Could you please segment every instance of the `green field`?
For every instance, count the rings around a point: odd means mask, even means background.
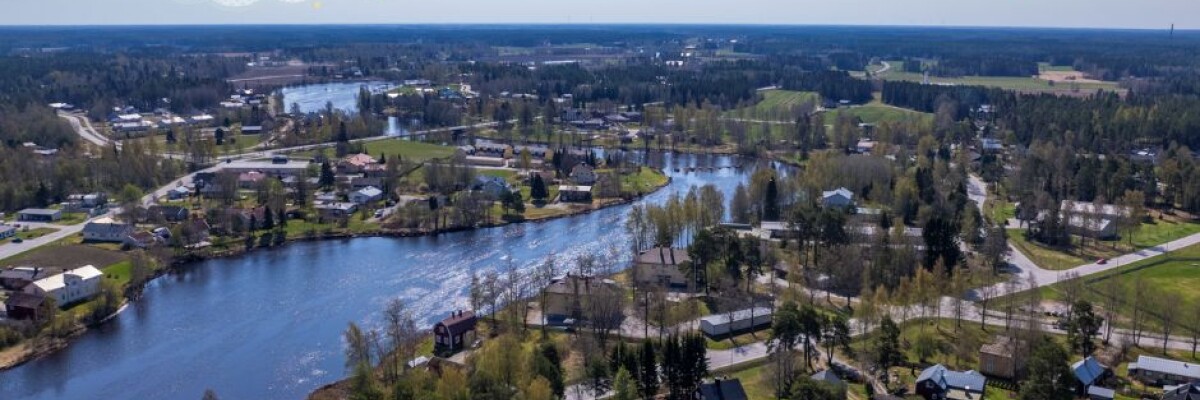
[[[666,184],[668,179],[663,173],[651,168],[639,168],[638,172],[633,174],[623,175],[621,179],[622,190],[627,192],[638,193],[648,193]]]
[[[1009,241],[1040,267],[1055,270],[1063,270],[1093,262],[1101,258],[1111,258],[1140,249],[1148,248],[1179,239],[1200,232],[1200,224],[1165,220],[1155,220],[1150,223],[1144,223],[1133,235],[1133,247],[1129,247],[1129,242],[1125,239],[1096,242],[1089,239],[1086,246],[1073,248],[1070,252],[1027,241],[1024,237],[1024,229],[1008,229]]]
[[[789,121],[793,119],[792,114],[792,109],[806,103],[810,103],[814,106],[819,105],[820,97],[816,92],[810,92],[779,90],[765,90],[758,93],[762,96],[762,100],[752,106],[731,111],[728,116],[740,118]]]
[[[845,114],[859,118],[862,122],[867,123],[893,122],[913,120],[927,123],[932,121],[933,115],[912,110],[891,106],[877,102],[872,102],[865,105],[830,110],[824,113],[824,119],[825,123],[830,125],[835,123],[841,114]]]

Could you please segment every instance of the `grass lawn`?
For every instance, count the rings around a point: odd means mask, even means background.
[[[0,266],[31,265],[64,268],[74,268],[85,265],[92,265],[101,266],[117,264],[128,259],[124,253],[94,246],[74,243],[79,239],[75,238],[68,238],[45,245],[0,261]]]
[[[752,106],[730,111],[727,115],[728,117],[772,120],[790,120],[794,118],[792,112],[793,108],[809,102],[814,106],[820,105],[820,98],[819,94],[812,92],[781,90],[765,90],[757,92],[762,96],[762,100]]]
[[[1154,220],[1149,223],[1144,223],[1133,235],[1133,247],[1125,240],[1096,242],[1089,239],[1086,246],[1076,246],[1068,252],[1064,250],[1030,242],[1024,238],[1024,229],[1008,229],[1010,242],[1018,249],[1038,265],[1045,269],[1063,270],[1096,261],[1101,258],[1110,258],[1131,252],[1135,249],[1141,249],[1156,246],[1200,232],[1200,224],[1188,222],[1164,220]]]
[[[1069,254],[1059,249],[1053,248],[1029,241],[1024,236],[1024,229],[1007,229],[1009,242],[1019,251],[1026,255],[1029,259],[1042,268],[1053,270],[1065,270],[1094,261],[1094,259],[1085,259],[1080,256]]]
[[[765,365],[761,364],[753,367],[740,370],[731,374],[729,378],[739,379],[742,384],[748,398],[752,400],[764,399],[775,399],[771,375]]]
[[[1074,67],[1069,65],[1051,65],[1046,62],[1038,62],[1039,71],[1057,71],[1062,72],[1071,71],[1075,71]]]
[[[1015,204],[1001,200],[997,198],[990,198],[985,202],[984,211],[985,216],[995,223],[1002,223],[1007,221],[1012,218],[1015,218]]]
[[[123,287],[130,281],[131,275],[132,262],[127,260],[102,268],[102,272],[105,274],[105,278],[113,281],[117,283],[119,287]]]
[[[74,225],[85,222],[89,216],[85,213],[63,213],[62,218],[58,221],[53,222],[53,224],[62,225]]]
[[[875,101],[865,105],[845,108],[833,109],[824,113],[824,122],[827,124],[834,124],[839,116],[844,113],[858,118],[865,123],[894,122],[898,121],[915,120],[928,123],[932,122],[933,115],[912,110],[891,106]]]
[[[382,154],[391,157],[399,156],[406,161],[414,161],[419,162],[431,159],[448,157],[454,154],[456,148],[449,146],[445,146],[421,142],[397,139],[388,139],[368,142],[364,144],[364,150],[369,154],[377,158]]]
[[[727,350],[736,348],[740,345],[744,345],[756,342],[764,341],[770,338],[772,331],[768,328],[752,332],[749,332],[730,337],[724,338],[720,340],[714,340],[706,335],[706,348],[713,350]]]
[[[668,180],[667,176],[658,170],[651,168],[640,167],[636,173],[621,176],[621,183],[622,191],[626,192],[641,193],[648,193],[666,184]]]
[[[29,229],[29,231],[17,231],[17,235],[13,238],[19,238],[23,240],[27,240],[31,239],[45,237],[43,236],[52,233],[59,232],[59,229],[51,228],[38,228],[36,229]],[[8,243],[8,241],[12,241],[12,239],[5,239],[5,243]]]

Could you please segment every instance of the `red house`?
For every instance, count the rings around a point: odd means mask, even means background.
[[[474,340],[477,320],[476,316],[473,311],[465,311],[459,310],[451,313],[449,317],[435,324],[433,331],[435,335],[435,352],[439,354],[444,354],[453,353],[463,349],[466,343]]]

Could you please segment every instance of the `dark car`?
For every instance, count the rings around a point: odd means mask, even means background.
[[[12,243],[23,243],[23,239],[18,237],[12,240]]]
[[[1107,264],[1108,260],[1109,259],[1103,258],[1101,258],[1095,263],[1101,265]]]

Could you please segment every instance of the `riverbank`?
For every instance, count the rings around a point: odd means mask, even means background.
[[[653,189],[639,195],[622,198],[609,198],[597,200],[587,205],[578,204],[559,209],[563,212],[533,215],[527,218],[517,219],[498,218],[472,227],[458,227],[446,229],[387,229],[380,225],[374,225],[368,230],[356,232],[325,232],[309,231],[314,234],[288,235],[284,240],[277,242],[272,241],[261,247],[257,239],[253,247],[230,245],[221,249],[208,249],[176,255],[160,268],[156,268],[146,282],[152,281],[166,275],[182,272],[188,267],[202,261],[240,256],[262,249],[277,249],[293,243],[371,237],[420,237],[506,226],[512,224],[542,222],[583,215],[636,201],[667,187],[673,180],[661,170],[654,169],[663,179]],[[0,371],[5,371],[65,349],[74,341],[91,329],[111,321],[127,308],[130,302],[137,301],[137,294],[131,294],[117,310],[94,324],[82,325],[63,337],[49,337],[44,333],[0,351]]]

